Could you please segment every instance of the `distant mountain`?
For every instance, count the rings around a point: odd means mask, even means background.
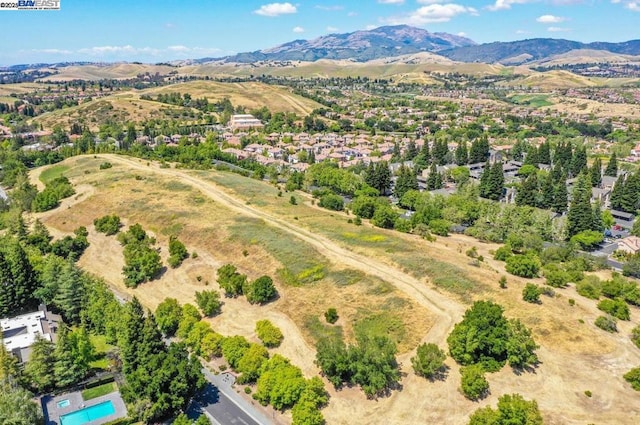
[[[467,38],[446,33],[432,33],[426,30],[405,25],[379,27],[372,30],[365,30],[342,34],[332,34],[309,40],[296,40],[271,48],[222,58],[225,62],[248,63],[263,61],[315,61],[321,59],[333,59],[337,60],[348,59],[360,62],[364,62],[375,59],[391,57],[422,52],[438,52],[464,46],[474,46],[475,42]],[[198,62],[205,62],[213,59],[202,59]]]
[[[578,49],[601,50],[620,54],[635,55],[640,55],[640,40],[635,40],[619,43],[608,43],[604,42],[584,43],[561,39],[538,38],[511,42],[498,42],[469,46],[464,46],[442,51],[437,53],[455,61],[511,64],[522,64],[539,60]]]

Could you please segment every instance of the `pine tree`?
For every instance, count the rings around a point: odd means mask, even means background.
[[[551,160],[550,147],[548,142],[544,142],[539,146],[537,155],[538,157],[538,162],[542,164],[552,165],[551,164]]]
[[[556,163],[551,170],[550,174],[551,178],[554,182],[558,182],[562,177],[563,179],[563,171],[561,165],[558,163]]]
[[[447,162],[447,155],[449,152],[447,142],[444,140],[436,140],[434,143],[434,147],[432,153],[433,161],[437,163],[437,165],[445,165]]]
[[[590,175],[591,183],[592,187],[599,187],[601,183],[602,179],[602,167],[600,158],[596,158],[593,163],[592,166],[589,171]]]
[[[487,161],[489,154],[489,146],[488,141],[485,136],[478,139],[473,140],[469,153],[469,163],[473,164],[476,163],[481,163]]]
[[[404,194],[410,190],[418,190],[419,188],[416,174],[412,169],[403,165],[400,167],[397,180],[396,181],[394,189],[394,195],[400,200],[404,195]]]
[[[57,343],[54,352],[54,375],[57,388],[65,388],[83,379],[86,374],[87,370],[83,370],[75,359],[74,354],[74,350],[69,331],[65,326],[61,326]]]
[[[625,175],[623,174],[618,177],[613,187],[610,198],[611,208],[617,210],[622,210],[622,200],[623,194],[625,190]]]
[[[405,153],[405,161],[410,161],[414,159],[418,154],[418,151],[414,140],[409,140]]]
[[[584,172],[579,175],[578,181],[574,187],[572,193],[572,198],[567,217],[567,229],[569,238],[581,232],[589,230],[593,230],[593,214],[590,202],[591,196],[591,184],[589,174]]]
[[[77,324],[80,320],[80,312],[84,306],[84,302],[86,291],[81,273],[74,263],[68,260],[57,279],[58,283],[58,290],[54,297],[53,301],[56,306],[62,313],[66,321],[71,324]]]
[[[491,166],[488,160],[484,167],[483,172],[480,178],[479,189],[479,196],[488,199],[489,197],[490,190],[491,170]]]
[[[599,202],[597,202],[593,205],[592,212],[592,226],[591,230],[602,232],[604,231],[604,225],[602,217],[602,210]]]
[[[458,146],[455,152],[455,154],[456,164],[460,166],[468,163],[468,152],[467,145],[466,141],[462,140],[464,141],[459,142]]]
[[[495,201],[499,200],[502,196],[504,189],[504,177],[502,165],[501,161],[497,161],[490,167],[489,178],[487,184],[488,189],[487,192],[487,198]]]
[[[636,171],[636,173],[628,175],[626,179],[620,202],[620,210],[630,213],[635,213],[638,208],[638,204],[640,199],[640,176]]]
[[[399,145],[396,141],[393,148],[391,161],[392,163],[397,162],[399,162],[401,159],[401,153]]]
[[[130,302],[125,305],[124,312],[118,346],[119,346],[123,365],[122,369],[125,377],[135,372],[139,365],[139,359],[138,350],[142,345],[144,326],[144,310],[136,296]]]
[[[31,346],[31,354],[29,359],[25,366],[24,371],[31,387],[40,392],[46,391],[52,388],[54,384],[54,347],[53,343],[37,335],[35,341]]]
[[[555,185],[554,189],[553,202],[552,207],[553,211],[559,214],[563,214],[567,211],[568,197],[568,193],[566,183],[566,178],[563,176],[559,183]]]
[[[16,238],[4,237],[0,243],[0,257],[2,257],[3,269],[0,275],[3,279],[0,286],[6,287],[0,290],[3,297],[0,301],[0,316],[18,313],[35,307],[37,303],[34,293],[38,286],[37,276],[28,258],[26,253]]]
[[[538,154],[538,150],[533,146],[529,146],[525,159],[524,164],[529,164],[538,167],[539,161]]]
[[[537,206],[538,186],[537,176],[536,173],[532,173],[521,183],[519,188],[517,192],[515,201],[518,206],[528,206],[535,207]]]
[[[427,190],[431,191],[432,190],[436,190],[442,188],[442,178],[440,174],[437,170],[435,163],[431,164],[429,175],[426,182]]]
[[[578,176],[581,172],[587,168],[587,160],[586,147],[582,146],[582,147],[577,148],[573,156],[571,163],[571,172],[573,176]]]
[[[540,188],[541,195],[539,205],[540,208],[545,209],[551,209],[554,204],[554,195],[555,193],[554,180],[550,172],[543,181]]]
[[[613,152],[608,163],[604,173],[605,176],[616,177],[617,177],[618,167],[618,165],[617,156],[615,152]]]

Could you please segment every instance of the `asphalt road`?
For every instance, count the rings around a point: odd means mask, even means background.
[[[190,406],[187,413],[190,418],[194,419],[206,411],[209,415],[209,419],[214,418],[214,424],[225,425],[272,425],[270,421],[260,413],[244,399],[238,395],[232,387],[230,382],[225,381],[221,375],[214,375],[206,370],[202,370],[208,382],[205,388],[194,400]]]

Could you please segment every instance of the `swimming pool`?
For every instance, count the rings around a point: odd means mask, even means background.
[[[115,413],[115,409],[111,401],[105,401],[105,402],[64,415],[60,417],[61,425],[82,425],[87,424],[92,421],[97,420]]]
[[[57,407],[60,408],[64,408],[69,406],[70,405],[70,401],[67,399],[56,402],[58,403],[57,404]]]

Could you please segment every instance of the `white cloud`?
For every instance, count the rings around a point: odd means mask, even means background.
[[[510,9],[513,4],[524,4],[532,2],[537,0],[495,0],[495,4],[485,7],[489,10],[493,11],[504,10]]]
[[[640,0],[611,0],[611,3],[616,4],[623,4],[624,8],[628,9],[628,10],[636,12],[640,12]]]
[[[299,26],[297,26],[292,29],[292,31],[295,33],[303,33],[305,31],[303,27]]]
[[[404,2],[404,0],[378,0],[378,3],[383,4],[403,4]]]
[[[385,20],[387,22],[393,24],[405,24],[419,26],[429,23],[435,23],[448,22],[453,18],[458,15],[466,14],[477,15],[478,11],[474,8],[456,4],[451,3],[447,4],[432,4],[418,8],[418,9],[408,14],[401,16],[391,17]]]
[[[558,27],[550,27],[546,29],[548,30],[546,31],[553,32],[569,32],[572,30],[568,28]]]
[[[467,37],[467,33],[463,32],[460,32],[456,34],[459,36],[462,37]]]
[[[276,17],[285,14],[293,14],[297,12],[297,7],[288,2],[284,3],[272,3],[263,5],[258,9],[253,12],[259,15],[271,17]]]
[[[326,31],[334,33],[338,31],[339,29],[336,27],[331,26],[327,26],[326,29]]]
[[[443,3],[446,1],[442,0],[417,0],[417,3],[422,4],[432,4]]]
[[[543,15],[537,18],[536,21],[540,23],[550,24],[553,23],[559,23],[563,22],[567,20],[567,19],[568,18],[551,15],[547,14],[549,15]]]
[[[48,49],[32,49],[31,52],[38,53],[50,54],[59,55],[68,55],[73,53],[73,51],[61,49],[50,48]]]
[[[375,25],[369,24],[370,25],[366,25],[365,29],[369,31],[374,29],[378,27],[379,26]]]
[[[339,11],[344,9],[344,6],[340,5],[333,5],[329,6],[321,5],[316,5],[315,8],[318,9],[326,11]]]

